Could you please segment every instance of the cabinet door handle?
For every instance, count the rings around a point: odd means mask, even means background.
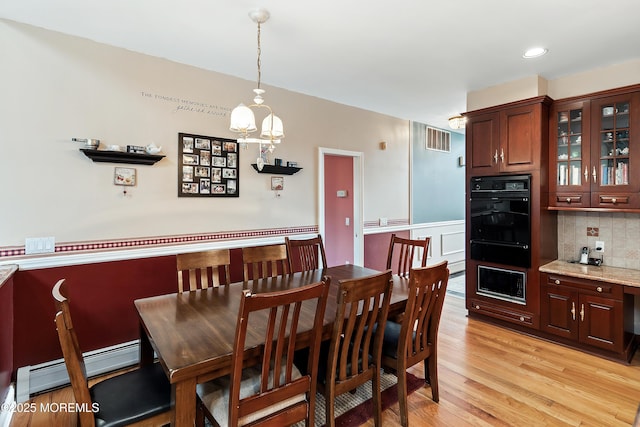
[[[580,315],[581,321],[584,321],[584,304],[581,304],[581,308]]]
[[[571,310],[572,318],[575,322],[576,319],[576,315],[575,317],[576,312],[575,307],[575,302],[572,302],[572,306]]]
[[[589,181],[588,180],[588,166],[585,166],[584,176],[585,178],[585,182]]]
[[[560,280],[556,279],[554,283],[557,285],[561,284],[560,283]]]
[[[498,151],[496,148],[493,158],[494,158],[494,161],[497,165],[498,161]]]
[[[597,183],[597,177],[595,165],[592,170],[593,182],[596,183]]]
[[[502,163],[504,164],[504,152],[502,148],[501,149],[500,158]]]
[[[599,291],[599,293],[603,292],[603,288],[600,286],[599,285],[596,289],[598,293]]]

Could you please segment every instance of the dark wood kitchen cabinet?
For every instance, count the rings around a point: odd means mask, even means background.
[[[469,176],[492,175],[503,173],[513,173],[539,170],[543,161],[547,162],[548,112],[551,99],[546,96],[542,96],[499,106],[464,113],[467,119],[466,130],[466,158]]]
[[[604,350],[612,357],[625,360],[629,359],[632,346],[632,333],[625,332],[625,312],[633,311],[632,302],[629,295],[625,295],[622,285],[541,272],[541,331],[560,337],[562,342],[586,350]],[[625,304],[629,306],[625,311]]]
[[[640,85],[554,102],[550,117],[550,182],[549,205],[552,209],[627,210],[640,210],[640,121]]]

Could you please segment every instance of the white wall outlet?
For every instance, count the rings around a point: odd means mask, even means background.
[[[599,253],[603,253],[604,251],[605,245],[604,241],[596,241],[595,244],[595,251]]]
[[[383,217],[382,217],[380,218],[379,219],[379,226],[387,226],[388,224],[388,219]]]
[[[55,253],[55,237],[40,237],[38,238],[25,238],[25,254],[29,255],[30,254]]]

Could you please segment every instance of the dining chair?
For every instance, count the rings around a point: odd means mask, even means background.
[[[432,398],[435,403],[439,401],[437,366],[437,345],[438,331],[449,275],[446,260],[433,266],[416,268],[412,269],[409,278],[408,298],[404,315],[401,325],[388,319],[384,333],[382,356],[382,366],[395,371],[398,378],[398,392],[402,427],[408,427],[407,391],[406,372],[407,368],[424,361],[425,382],[431,386]]]
[[[230,375],[198,385],[197,390],[201,410],[209,421],[222,427],[250,424],[254,426],[283,426],[305,421],[306,427],[314,427],[317,372],[324,315],[330,283],[330,279],[325,276],[322,281],[306,286],[279,291],[260,293],[253,293],[249,290],[244,290],[240,302]],[[293,362],[294,350],[299,341],[298,328],[303,304],[309,304],[315,311],[310,337],[309,354],[303,375]],[[255,349],[245,350],[247,336],[261,334],[264,328],[264,340],[258,356]],[[244,367],[248,359],[258,363],[250,367]],[[198,417],[199,423],[204,421],[203,417]],[[255,325],[261,325],[258,332]]]
[[[277,244],[275,245],[269,245],[253,247],[246,247],[242,248],[243,264],[243,271],[244,281],[246,281],[288,274],[288,261],[286,248],[286,244]]]
[[[380,378],[382,341],[385,322],[388,316],[392,284],[392,272],[388,271],[358,279],[340,280],[336,313],[327,355],[321,352],[322,366],[326,366],[320,373],[319,389],[324,391],[325,398],[326,426],[335,427],[335,400],[336,396],[355,389],[370,380],[372,381],[373,414],[375,425],[379,427],[382,421],[381,391]]]
[[[430,241],[430,237],[425,237],[425,239],[412,239],[397,237],[395,233],[391,235],[386,268],[392,269],[394,274],[407,278],[409,277],[410,270],[413,266],[416,256],[421,258],[420,266],[425,268]],[[391,266],[395,263],[395,268]],[[420,255],[420,249],[422,249],[421,253]]]
[[[289,262],[289,272],[300,271],[305,271],[318,269],[321,261],[323,269],[327,267],[327,262],[322,237],[319,233],[316,237],[305,239],[291,239],[285,236],[285,243],[287,250],[287,254]]]
[[[61,279],[54,285],[52,293],[56,306],[55,322],[64,359],[76,403],[83,409],[78,411],[78,420],[81,427],[133,425],[138,426],[164,425],[170,423],[172,418],[171,387],[160,364],[156,363],[126,372],[99,382],[89,388],[84,360],[72,322],[67,294],[65,279]]]
[[[219,249],[189,253],[176,254],[176,266],[178,282],[178,291],[181,292],[207,288],[211,286],[215,287],[230,284],[230,251],[227,249]]]

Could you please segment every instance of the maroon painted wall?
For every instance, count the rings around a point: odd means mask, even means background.
[[[14,322],[13,293],[14,287],[13,278],[9,278],[0,287],[0,403],[4,402],[8,392],[12,377],[13,359],[13,330]]]
[[[133,301],[140,298],[176,292],[177,286],[175,255],[150,258],[118,261],[23,271],[19,271],[0,288],[0,397],[5,394],[11,374],[15,380],[15,373],[19,367],[51,361],[62,357],[54,322],[55,309],[51,293],[54,284],[61,278],[66,278],[72,315],[81,348],[85,352],[129,341],[139,339],[139,324]],[[390,233],[365,235],[365,266],[380,270],[385,269]],[[242,258],[241,249],[231,249],[231,280],[235,282],[242,281]],[[397,232],[398,235],[408,237],[409,232]]]
[[[62,357],[54,321],[55,309],[51,293],[54,284],[61,278],[66,279],[72,316],[80,345],[83,352],[89,351],[129,341],[139,339],[139,323],[133,301],[139,298],[177,292],[177,281],[175,256],[159,257],[23,271],[17,271],[14,277],[13,290],[15,327],[13,361],[13,373],[21,366],[37,364]],[[242,258],[240,249],[232,249],[231,254],[231,281],[242,281]],[[0,360],[6,359],[2,352],[11,345],[3,346],[0,351]],[[0,304],[6,299],[0,297]],[[0,316],[5,317],[5,310]]]

